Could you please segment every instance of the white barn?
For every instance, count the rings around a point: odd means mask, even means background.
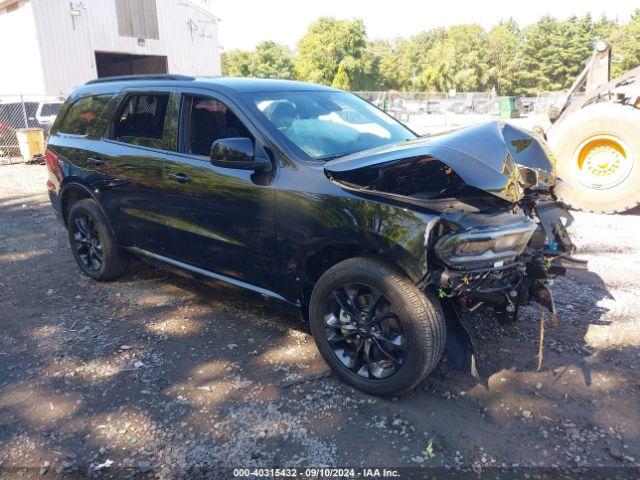
[[[56,95],[66,94],[74,87],[96,77],[141,73],[176,73],[205,76],[220,75],[221,69],[217,19],[209,10],[208,0],[0,0],[0,94],[18,93]]]

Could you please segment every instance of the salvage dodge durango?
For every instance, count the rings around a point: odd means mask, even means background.
[[[73,91],[54,123],[46,152],[50,201],[67,229],[72,252],[82,272],[97,281],[107,281],[121,275],[132,256],[203,281],[222,281],[296,307],[308,323],[320,353],[338,376],[347,383],[375,395],[396,395],[412,389],[434,369],[447,348],[457,365],[477,372],[471,339],[459,319],[473,310],[490,307],[501,324],[516,320],[520,304],[534,300],[554,312],[549,282],[569,268],[586,268],[583,262],[571,256],[575,249],[566,231],[572,217],[554,195],[555,175],[554,160],[541,139],[506,123],[491,122],[437,136],[421,137],[379,109],[356,96],[337,89],[290,81],[226,78],[205,79],[174,75],[145,75],[94,80]]]

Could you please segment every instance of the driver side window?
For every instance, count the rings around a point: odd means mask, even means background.
[[[214,141],[225,138],[244,137],[254,140],[253,136],[236,115],[223,103],[210,97],[185,95],[183,99],[181,116],[183,128],[182,132],[181,153],[209,157],[212,145]]]

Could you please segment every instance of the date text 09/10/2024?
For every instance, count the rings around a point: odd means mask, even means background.
[[[317,478],[321,477],[328,478],[332,477],[341,478],[349,477],[354,478],[392,478],[401,476],[397,470],[384,468],[362,468],[358,469],[352,468],[308,468],[301,470],[294,468],[237,468],[233,470],[233,477],[267,477],[271,478],[275,477],[304,478]]]

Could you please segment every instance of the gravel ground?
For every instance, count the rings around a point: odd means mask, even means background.
[[[589,472],[612,472],[636,479],[640,474],[640,331],[638,287],[640,283],[640,216],[577,214],[572,233],[582,256],[590,261],[590,271],[558,280],[553,288],[559,311],[559,329],[547,329],[543,370],[536,371],[540,310],[538,306],[524,307],[515,326],[501,327],[486,312],[467,319],[479,346],[482,379],[479,383],[450,367],[446,359],[422,385],[402,398],[380,399],[355,391],[330,375],[304,325],[260,297],[221,286],[212,288],[142,265],[119,281],[102,284],[81,276],[70,253],[65,232],[47,202],[45,166],[0,166],[0,477],[80,475],[163,478],[231,473],[222,468],[255,467],[384,466],[398,468],[408,476],[421,472],[493,472],[492,467],[514,467],[533,478],[547,466],[554,476],[559,466],[575,476],[581,467],[603,467]]]

